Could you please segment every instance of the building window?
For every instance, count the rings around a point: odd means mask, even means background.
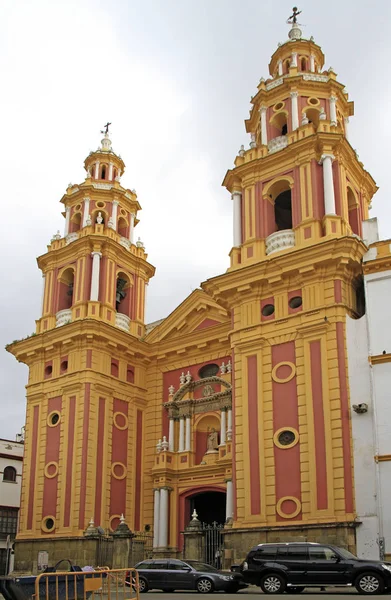
[[[11,466],[6,466],[8,467],[5,467],[3,475],[3,481],[14,482],[16,482],[16,470],[15,468]]]
[[[198,373],[200,379],[217,376],[217,375],[219,371],[219,366],[216,364],[207,364],[200,369]]]
[[[0,508],[0,535],[8,535],[15,536],[17,532],[18,510],[17,508]]]

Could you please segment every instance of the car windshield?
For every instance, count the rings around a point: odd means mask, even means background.
[[[218,570],[212,566],[207,564],[196,561],[187,561],[188,564],[195,570],[199,572],[217,572]]]
[[[343,548],[338,548],[338,552],[341,554],[343,558],[348,559],[357,559],[357,557],[347,550]]]

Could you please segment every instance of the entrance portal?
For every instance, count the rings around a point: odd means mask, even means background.
[[[210,491],[212,492],[202,492],[191,497],[190,498],[190,516],[196,509],[199,521],[210,525],[214,523],[224,524],[226,519],[226,493],[224,492]]]

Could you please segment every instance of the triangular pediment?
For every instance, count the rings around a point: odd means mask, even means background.
[[[205,330],[225,324],[230,320],[228,312],[218,304],[207,294],[202,290],[197,289],[190,294],[167,318],[163,320],[146,336],[145,340],[150,343],[167,339],[171,339],[198,331]]]

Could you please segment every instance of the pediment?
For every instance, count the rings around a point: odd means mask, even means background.
[[[228,322],[230,318],[228,312],[218,304],[207,294],[202,290],[195,290],[165,319],[163,320],[146,336],[145,341],[152,343],[185,335],[219,326]]]

